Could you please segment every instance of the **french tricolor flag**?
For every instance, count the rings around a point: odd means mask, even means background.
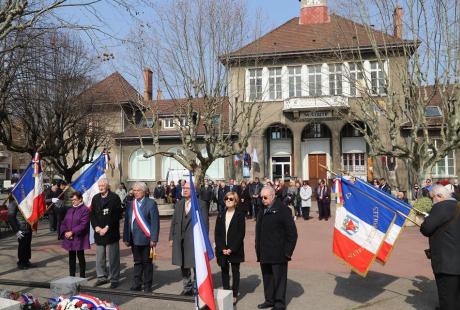
[[[34,158],[24,172],[21,178],[13,189],[12,194],[18,204],[19,209],[29,224],[34,225],[45,212],[46,208],[45,196],[43,182],[43,173],[39,154],[37,152]]]
[[[351,267],[354,271],[365,277],[369,269],[387,236],[388,232],[396,217],[395,213],[373,197],[373,193],[359,189],[351,181],[341,178],[340,183],[344,201],[343,206],[337,207],[333,238],[333,253]]]
[[[206,232],[207,230],[202,218],[201,209],[196,194],[194,185],[193,184],[192,173],[190,172],[191,205],[192,217],[193,233],[196,277],[198,292],[198,298],[211,310],[216,310],[213,287],[211,268],[209,263],[214,257],[214,255],[210,241]]]
[[[90,167],[83,172],[72,184],[72,187],[76,190],[81,192],[83,196],[83,201],[86,206],[90,208],[92,199],[95,195],[99,193],[98,182],[101,179],[106,177],[105,171],[106,167],[106,155],[107,154],[103,153],[92,163]]]
[[[409,214],[412,208],[412,206],[405,202],[396,198],[393,196],[379,189],[374,187],[362,180],[358,180],[355,184],[358,188],[368,191],[383,203],[392,209],[398,211],[394,223],[390,228],[389,232],[377,256],[378,262],[382,263],[386,263],[392,250],[393,249],[397,239],[402,231],[403,228],[406,221],[406,218]]]

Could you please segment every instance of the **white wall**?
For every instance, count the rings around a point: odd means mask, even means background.
[[[366,143],[363,137],[346,137],[346,138],[342,138],[342,153],[367,153],[366,150]]]

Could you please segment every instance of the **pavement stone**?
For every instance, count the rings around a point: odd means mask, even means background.
[[[313,219],[306,221],[296,220],[299,237],[293,260],[289,265],[287,297],[288,309],[374,309],[378,310],[399,309],[434,309],[437,304],[437,294],[430,263],[424,256],[423,249],[427,247],[427,241],[414,226],[406,228],[399,239],[389,261],[385,266],[375,264],[365,279],[353,273],[331,254],[333,219],[327,221],[319,221],[313,207]],[[17,270],[16,263],[17,241],[12,235],[0,239],[0,279],[9,279],[37,281],[49,281],[68,275],[68,253],[61,248],[55,234],[48,231],[46,219],[40,223],[38,233],[33,235],[32,248],[32,261],[37,267],[27,270]],[[263,302],[263,289],[260,270],[254,254],[254,221],[248,219],[245,242],[246,262],[241,265],[240,297],[236,309],[256,309],[257,304]],[[171,250],[167,242],[170,220],[166,218],[161,220],[160,237],[157,259],[154,263],[154,291],[160,293],[178,294],[182,288],[179,268],[170,264]],[[108,299],[120,304],[120,309],[194,309],[194,304],[190,303],[140,298],[130,298],[113,295],[107,296],[94,294],[99,297]],[[121,276],[119,290],[129,290],[133,264],[130,249],[121,244]],[[95,248],[85,252],[89,285],[94,285],[96,281],[95,266]],[[221,287],[220,270],[214,260],[211,264],[215,289]],[[52,297],[49,290],[24,288],[24,290],[42,297]],[[212,242],[215,217],[211,217],[210,237]],[[17,289],[23,288],[0,285],[0,288]]]

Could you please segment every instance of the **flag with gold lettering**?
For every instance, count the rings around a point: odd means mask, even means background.
[[[333,238],[333,253],[348,265],[358,274],[365,276],[376,257],[388,233],[389,229],[395,220],[396,216],[395,212],[376,199],[365,189],[358,188],[353,182],[342,177],[336,184],[341,187],[341,192],[343,196],[343,206],[337,206]]]

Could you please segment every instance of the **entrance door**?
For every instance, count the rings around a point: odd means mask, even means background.
[[[326,154],[309,154],[308,157],[309,163],[308,167],[309,171],[309,180],[310,186],[315,190],[318,185],[318,180],[321,179],[326,179],[327,175],[327,170],[319,165],[326,167]]]
[[[291,173],[290,169],[291,165],[291,158],[288,156],[284,156],[280,157],[272,157],[272,180],[279,179],[289,179]]]

